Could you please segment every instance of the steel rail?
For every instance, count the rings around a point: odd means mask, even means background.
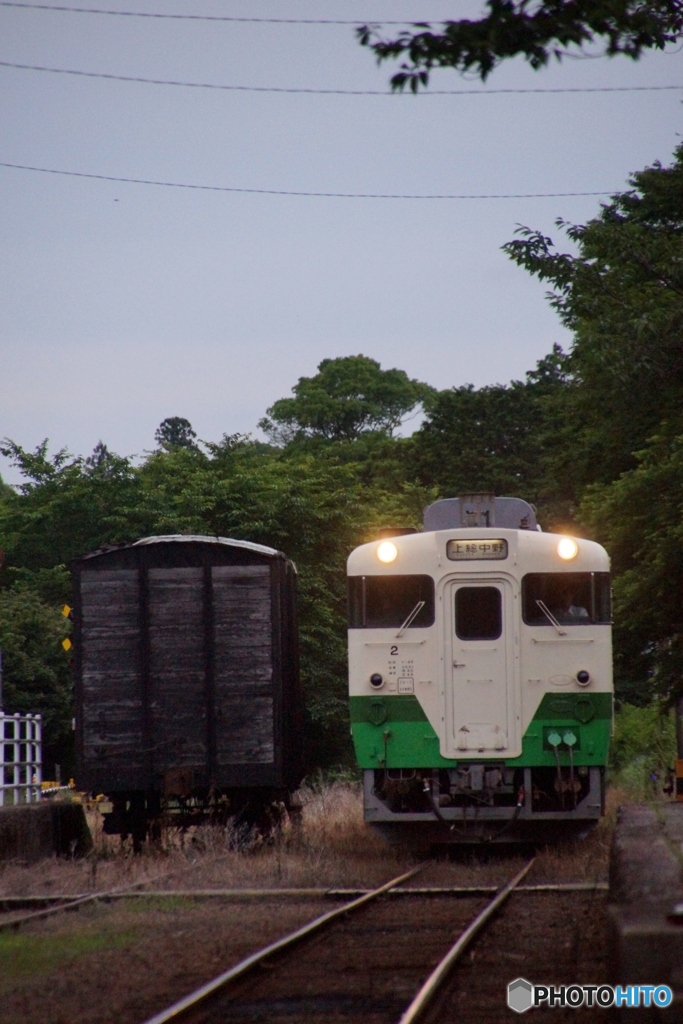
[[[320,916],[293,932],[272,943],[251,955],[191,993],[146,1021],[145,1024],[163,1024],[176,1019],[234,980],[242,976],[255,966],[261,963],[270,956],[295,944],[337,918],[375,899],[424,869],[425,864],[421,864],[411,870],[375,889],[344,905]]]
[[[107,901],[131,899],[138,900],[161,898],[247,900],[290,898],[304,899],[311,898],[339,899],[365,895],[372,890],[360,888],[267,888],[253,889],[241,888],[219,889],[177,889],[144,891],[140,892],[130,890],[98,893],[98,898]],[[492,885],[473,886],[395,887],[387,893],[392,896],[459,896],[464,897],[496,895],[500,886]],[[70,902],[94,894],[86,893],[19,896],[0,896],[0,913],[35,905],[46,906]],[[590,882],[544,883],[517,886],[515,892],[522,893],[600,892],[609,890],[609,882],[596,881]]]
[[[5,931],[13,929],[17,929],[26,923],[45,918],[79,907],[87,903],[114,897],[119,893],[131,888],[131,883],[125,884],[127,885],[78,897],[67,902],[60,902],[58,906],[53,906],[4,921],[0,921],[0,931]],[[151,883],[168,876],[172,872],[165,872],[152,878],[146,878],[132,885],[135,887]]]
[[[500,891],[500,886],[492,885],[481,885],[479,886],[413,887],[407,888],[396,887],[390,891],[389,896],[458,896],[465,897],[495,895]],[[532,893],[566,892],[590,892],[609,891],[609,882],[596,882],[552,883],[541,883],[526,885],[519,885],[514,888],[516,892]],[[359,895],[368,890],[352,889],[327,889],[320,893],[329,898],[337,898],[343,896]],[[151,894],[141,893],[130,895],[143,897]],[[270,890],[274,895],[278,890]]]
[[[455,963],[462,955],[473,939],[526,875],[535,861],[534,857],[498,894],[470,924],[461,934],[451,949],[440,962],[418,992],[409,1006],[400,1018],[399,1024],[414,1024],[423,1014]]]

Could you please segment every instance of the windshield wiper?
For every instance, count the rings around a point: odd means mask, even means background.
[[[425,605],[425,601],[423,600],[417,602],[417,603],[403,623],[396,634],[396,638],[399,638],[402,634],[410,625]]]
[[[555,628],[559,635],[566,635],[566,630],[562,629],[560,624],[550,611],[546,605],[542,600],[538,599],[537,598],[536,603],[541,610]]]

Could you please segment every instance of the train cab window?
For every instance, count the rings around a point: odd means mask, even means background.
[[[500,637],[502,630],[502,610],[501,591],[495,587],[468,587],[464,586],[457,589],[455,597],[455,628],[457,637],[462,640],[492,640]]]
[[[523,577],[522,584],[523,619],[526,624],[537,626],[553,626],[553,618],[561,625],[609,624],[611,620],[610,573],[531,573]]]
[[[349,628],[399,628],[407,622],[407,628],[428,627],[434,623],[434,579],[427,575],[395,575],[391,576],[349,576]]]

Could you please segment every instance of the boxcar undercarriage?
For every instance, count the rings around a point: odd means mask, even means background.
[[[295,816],[299,809],[297,798],[286,789],[264,788],[245,788],[241,789],[199,791],[184,795],[163,796],[159,791],[136,791],[115,792],[105,802],[103,832],[112,835],[120,834],[123,840],[131,836],[134,850],[139,851],[146,839],[157,842],[164,827],[184,830],[203,825],[224,826],[232,819],[238,829],[257,830],[266,836],[282,822],[286,815]]]

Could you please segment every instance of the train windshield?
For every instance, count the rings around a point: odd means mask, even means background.
[[[553,627],[553,619],[561,625],[609,624],[611,620],[610,573],[533,573],[525,575],[522,582],[523,621],[529,625]]]
[[[349,628],[399,628],[404,625],[408,628],[428,627],[434,623],[434,579],[427,575],[396,575],[392,576],[349,576]]]

